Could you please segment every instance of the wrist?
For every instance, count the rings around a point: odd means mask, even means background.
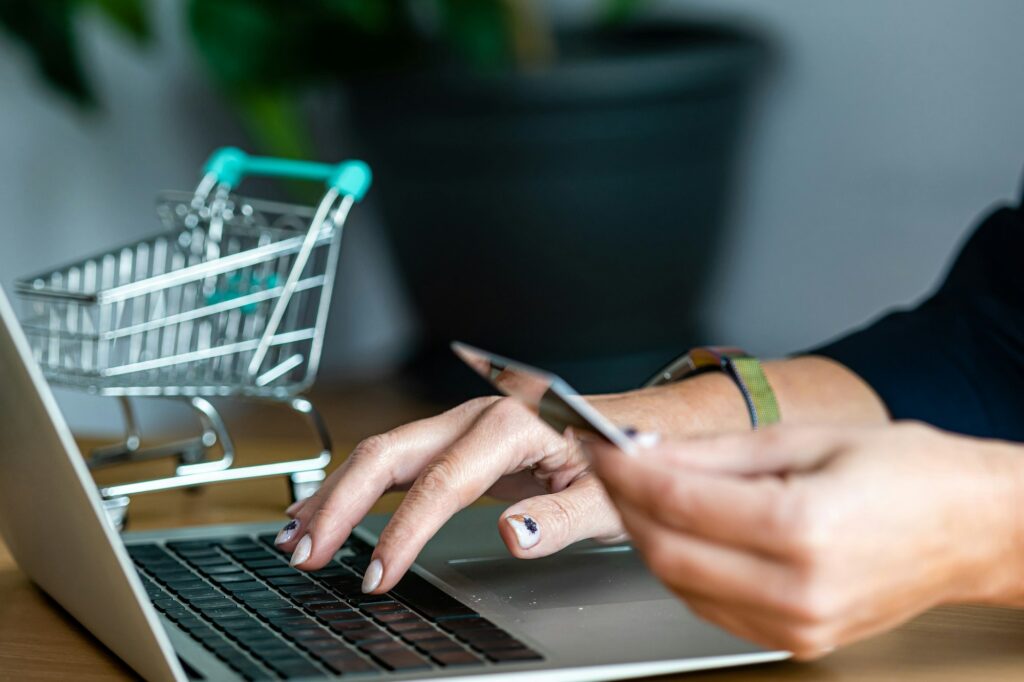
[[[972,504],[963,508],[962,512],[976,518],[972,533],[957,540],[957,546],[963,556],[962,571],[950,601],[1009,606],[1024,606],[1024,448],[1006,442],[965,439],[970,441],[968,447],[978,453],[980,486],[974,487],[975,497]]]
[[[749,413],[742,395],[729,377],[721,373],[706,373],[674,383],[615,394],[591,397],[596,406],[619,425],[627,425],[646,431],[656,431],[664,435],[680,437],[750,431]]]

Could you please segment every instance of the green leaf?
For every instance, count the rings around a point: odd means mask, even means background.
[[[148,43],[152,38],[152,30],[146,8],[142,0],[88,0],[106,16],[106,18],[135,40],[140,45]]]
[[[20,0],[0,0],[0,24],[7,33],[23,44],[32,57],[39,72],[50,85],[80,106],[91,107],[95,104],[94,94],[85,76],[78,53],[76,36],[73,28],[73,19],[79,4],[76,0],[51,0],[27,2]]]
[[[603,20],[605,23],[612,24],[620,23],[635,15],[642,5],[646,4],[646,0],[605,0],[605,6],[603,14]]]
[[[313,145],[307,130],[307,126],[294,95],[284,91],[259,91],[236,95],[232,99],[247,129],[256,141],[263,153],[286,158],[311,158],[313,151]]]
[[[305,159],[315,158],[313,141],[309,132],[307,122],[301,111],[295,96],[291,92],[279,91],[256,91],[243,94],[237,93],[231,98],[244,126],[254,141],[258,153],[282,158]],[[318,188],[312,188],[309,184],[295,181],[286,183],[289,191],[296,199],[309,203],[314,202],[321,192]]]
[[[512,54],[504,4],[502,0],[444,0],[440,5],[441,15],[445,36],[450,42],[456,56],[466,60],[476,69],[486,71],[505,66],[510,63]]]

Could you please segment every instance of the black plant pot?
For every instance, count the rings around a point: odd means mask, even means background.
[[[730,30],[694,25],[660,25],[559,36],[560,60],[552,68],[483,78],[440,70],[354,86],[351,93],[353,121],[363,155],[375,169],[375,196],[381,207],[396,260],[420,319],[423,341],[414,369],[436,392],[452,397],[481,386],[452,357],[446,346],[454,338],[558,371],[585,392],[629,388],[701,337],[694,314],[706,285],[723,232],[734,153],[751,85],[766,52],[757,40]]]

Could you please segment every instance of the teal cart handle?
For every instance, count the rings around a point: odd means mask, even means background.
[[[224,147],[214,152],[204,166],[204,172],[215,176],[219,183],[235,188],[246,175],[268,176],[325,182],[328,187],[335,189],[342,194],[351,196],[358,202],[364,197],[372,182],[372,172],[367,164],[358,160],[349,160],[336,164],[329,164],[297,160],[251,156],[238,148]]]

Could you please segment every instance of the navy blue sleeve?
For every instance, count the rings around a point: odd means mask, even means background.
[[[914,309],[890,313],[861,329],[810,352],[838,361],[862,377],[878,393],[894,419],[917,419],[948,430],[976,436],[1024,441],[1024,211],[1020,208],[1002,208],[989,215],[970,236],[939,289]]]

